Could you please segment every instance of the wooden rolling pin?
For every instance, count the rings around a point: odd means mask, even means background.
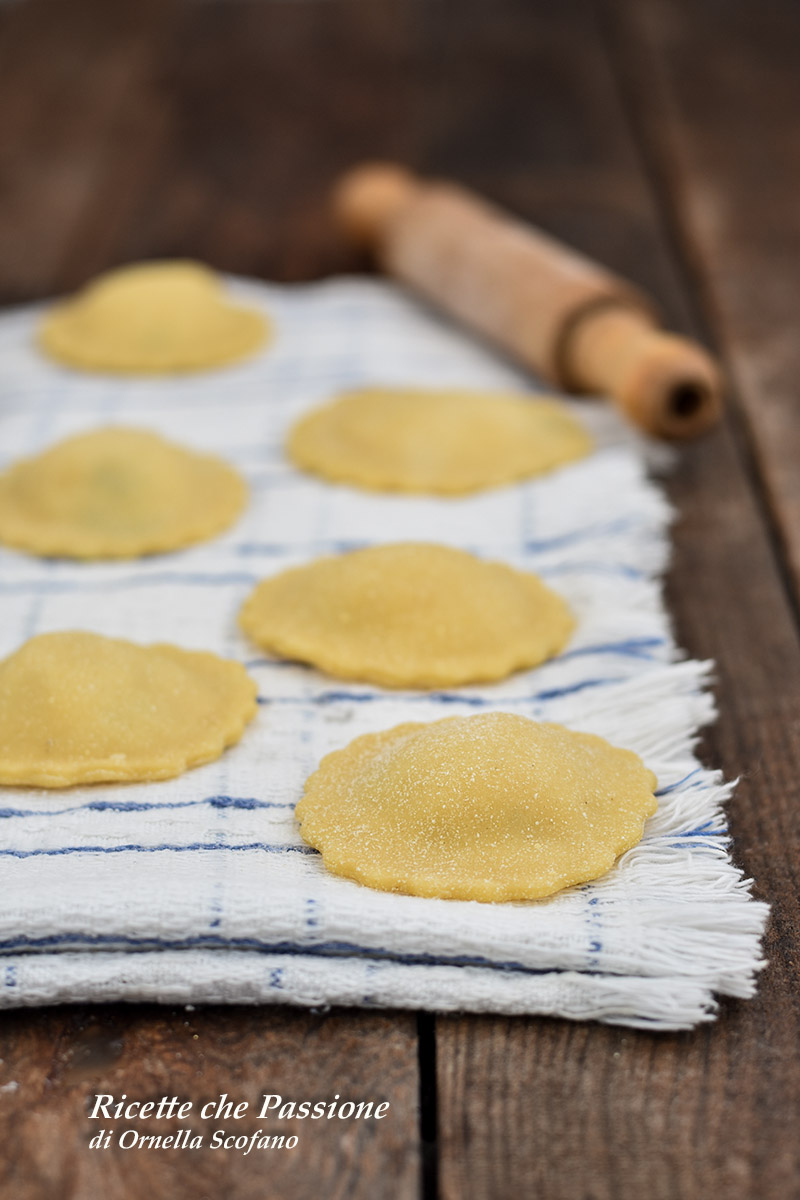
[[[525,365],[565,390],[610,396],[631,421],[649,433],[664,438],[688,438],[703,432],[717,420],[721,411],[721,381],[717,365],[698,344],[659,330],[651,303],[631,285],[537,230],[512,218],[462,188],[443,182],[425,182],[398,166],[375,163],[354,168],[339,181],[334,194],[335,215],[348,237],[370,248],[383,268],[504,348]]]

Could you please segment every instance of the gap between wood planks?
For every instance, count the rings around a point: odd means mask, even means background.
[[[438,1200],[438,1108],[436,1042],[436,1013],[420,1011],[417,1016],[419,1099],[420,1169],[420,1200]]]

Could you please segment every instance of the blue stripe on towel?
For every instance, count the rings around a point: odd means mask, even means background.
[[[259,851],[267,853],[294,853],[317,856],[319,852],[308,845],[293,845],[256,842],[232,845],[222,842],[205,843],[197,842],[185,844],[156,844],[152,846],[134,843],[106,846],[99,845],[69,846],[23,850],[10,848],[0,848],[0,856],[22,859],[41,856],[56,857],[77,854],[148,853],[168,852],[177,853],[200,851]]]
[[[84,947],[121,946],[142,951],[153,950],[219,949],[250,950],[266,954],[280,954],[322,957],[356,956],[411,965],[475,966],[534,974],[552,974],[551,968],[533,968],[514,960],[495,960],[479,955],[437,955],[426,953],[404,953],[347,941],[333,940],[305,944],[284,940],[273,943],[251,937],[230,938],[215,934],[206,934],[177,939],[89,934],[78,932],[67,932],[39,937],[21,936],[0,941],[0,954],[63,948],[78,950]]]
[[[396,703],[399,695],[404,703],[417,702],[424,704],[462,704],[473,707],[505,708],[514,705],[525,705],[559,698],[593,688],[626,682],[621,676],[585,680],[560,688],[553,688],[517,697],[488,698],[444,692],[415,693],[363,692],[336,690],[321,692],[311,696],[259,696],[259,703],[265,705],[322,706],[343,703],[372,703],[381,702]]]
[[[0,581],[0,594],[42,595],[75,592],[115,591],[154,586],[199,586],[210,587],[240,585],[253,586],[260,578],[255,574],[243,572],[193,572],[167,571],[157,573],[126,576],[120,579],[91,580],[86,578],[58,580],[54,579],[22,580],[16,582]]]
[[[48,816],[60,816],[71,813],[84,811],[126,813],[131,812],[142,812],[166,809],[186,809],[204,805],[208,805],[216,809],[230,808],[246,810],[267,809],[294,809],[294,801],[277,802],[260,800],[250,797],[213,796],[195,800],[166,802],[124,801],[116,800],[93,800],[83,804],[61,809],[26,809],[0,808],[0,819]]]

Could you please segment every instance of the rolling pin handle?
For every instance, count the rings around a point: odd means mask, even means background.
[[[418,189],[416,178],[411,172],[395,164],[374,162],[366,163],[347,172],[335,187],[333,194],[333,211],[340,226],[353,243],[375,250],[389,223]]]
[[[658,329],[647,312],[619,305],[609,304],[589,310],[577,318],[565,332],[561,363],[561,374],[566,387],[579,392],[610,395],[629,420],[646,432],[665,439],[678,439],[697,436],[714,425],[721,415],[721,376],[712,358],[696,343]]]
[[[337,221],[350,240],[371,250],[382,268],[515,356],[524,365],[568,390],[610,396],[626,417],[643,430],[658,437],[673,439],[697,436],[716,422],[721,412],[721,377],[714,361],[698,344],[658,329],[647,299],[629,284],[542,233],[513,219],[459,187],[422,180],[399,165],[375,162],[352,168],[339,181],[332,198]]]

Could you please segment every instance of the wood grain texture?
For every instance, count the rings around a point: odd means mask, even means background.
[[[284,280],[306,279],[359,265],[335,238],[326,210],[326,190],[339,171],[363,156],[397,157],[422,172],[454,175],[654,291],[672,324],[689,333],[709,323],[726,350],[742,395],[727,429],[684,451],[670,488],[680,512],[669,598],[681,642],[692,654],[717,658],[721,720],[706,737],[705,760],[745,778],[730,811],[736,855],[775,907],[767,948],[771,962],[755,1002],[725,1005],[719,1024],[692,1034],[660,1036],[555,1021],[449,1018],[436,1021],[437,1097],[431,1087],[432,1027],[423,1020],[423,1149],[430,1169],[437,1165],[430,1140],[438,1130],[439,1194],[446,1200],[540,1196],[548,1200],[738,1200],[800,1196],[797,906],[800,650],[772,520],[788,543],[800,530],[786,496],[799,420],[787,402],[793,351],[786,333],[796,281],[780,258],[796,230],[790,166],[783,165],[787,196],[757,230],[759,157],[784,153],[786,121],[761,150],[751,145],[789,109],[795,84],[779,42],[794,26],[787,6],[777,32],[763,32],[750,61],[744,0],[628,4],[579,0],[533,6],[526,0],[304,0],[299,2],[31,0],[0,8],[0,164],[8,181],[0,199],[0,299],[28,299],[75,286],[99,270],[131,258],[190,254],[223,268]],[[223,1196],[410,1198],[419,1194],[417,1041],[409,1016],[262,1009],[198,1010],[90,1006],[4,1015],[0,1021],[0,1081],[20,1084],[0,1095],[0,1159],[8,1173],[0,1191],[25,1200]],[[89,1152],[85,1097],[99,1088],[157,1096],[169,1089],[199,1099],[225,1092],[248,1099],[264,1090],[387,1096],[394,1118],[378,1128],[301,1134],[300,1160],[190,1159],[188,1152]],[[733,127],[753,128],[743,168],[726,113]],[[765,99],[772,53],[778,63],[779,101]],[[767,298],[745,299],[754,270]],[[721,66],[708,68],[710,44],[722,46]],[[429,1168],[424,1200],[434,1200],[438,1182]],[[779,371],[781,405],[765,396]],[[690,46],[695,11],[703,39]],[[771,403],[770,437],[760,414]]]
[[[387,1197],[410,1200],[418,1194],[419,1169],[416,1122],[415,1024],[407,1015],[332,1012],[322,1015],[289,1009],[209,1008],[194,1011],[123,1005],[7,1013],[0,1024],[0,1082],[19,1086],[0,1092],[0,1194],[19,1200],[143,1200],[163,1196],[184,1200],[307,1200]],[[90,1138],[112,1123],[87,1118],[97,1093],[158,1101],[164,1094],[195,1102],[190,1120],[118,1120],[112,1128],[167,1135],[186,1127],[205,1135],[203,1149],[126,1149],[88,1149]],[[391,1107],[382,1120],[257,1120],[264,1093],[297,1100],[342,1099],[388,1101]],[[255,1150],[249,1154],[208,1146],[216,1129],[241,1136],[262,1129],[299,1138],[295,1149]],[[250,1106],[240,1119],[199,1120],[198,1109],[223,1093]]]
[[[217,268],[285,281],[303,280],[364,265],[335,233],[328,206],[328,191],[344,165],[377,154],[414,158],[425,122],[418,77],[425,67],[418,27],[421,7],[414,3],[395,6],[363,0],[306,0],[303,4],[171,3],[169,20],[161,18],[159,39],[151,38],[146,65],[115,117],[111,146],[59,281],[72,288],[107,263],[153,256],[198,256]]]
[[[297,77],[297,54],[316,55],[320,73],[327,53],[311,16],[325,5],[242,5],[90,0],[32,0],[1,11],[0,137],[4,186],[0,199],[0,298],[7,302],[34,299],[76,286],[98,271],[134,257],[193,255],[222,267],[275,277],[305,277],[326,271],[326,228],[316,231],[325,202],[320,180],[339,168]],[[184,1010],[84,1007],[0,1016],[0,1085],[19,1084],[0,1094],[0,1194],[24,1200],[86,1200],[149,1197],[303,1200],[317,1196],[412,1199],[419,1191],[417,1039],[414,1016],[348,1012],[317,1016],[289,1009]],[[391,1118],[367,1127],[348,1122],[304,1127],[296,1151],[268,1159],[217,1151],[88,1151],[94,1124],[85,1118],[85,1099],[96,1090],[154,1097],[174,1091],[199,1100],[224,1092],[248,1100],[269,1089],[290,1097],[348,1095],[391,1100]],[[350,4],[340,38],[352,37],[365,56],[379,32],[368,17],[362,28]],[[369,152],[384,116],[366,111],[366,140],[350,153]],[[389,97],[396,81],[389,72],[380,82]],[[347,97],[333,123],[349,121]],[[315,104],[324,102],[320,76]],[[346,84],[344,63],[336,81]]]
[[[795,1133],[800,1115],[798,963],[800,959],[797,872],[800,825],[798,795],[799,752],[791,732],[800,717],[800,656],[789,613],[728,433],[688,449],[670,490],[686,514],[675,529],[676,553],[669,594],[681,644],[717,659],[721,718],[706,736],[705,760],[743,778],[729,811],[736,858],[758,881],[757,893],[774,904],[765,951],[770,961],[753,1001],[724,1003],[718,1023],[690,1034],[649,1036],[628,1030],[515,1020],[439,1019],[437,1043],[442,1199],[486,1198],[509,1194],[547,1195],[548,1200],[695,1200],[712,1195],[732,1200],[778,1200],[800,1194],[800,1154]]]
[[[0,256],[2,260],[2,301],[11,302],[33,299],[63,287],[61,263],[91,210],[91,201],[105,173],[107,160],[120,152],[118,115],[121,105],[140,90],[152,45],[157,44],[168,9],[156,0],[122,0],[112,5],[41,0],[9,6],[4,13],[0,56]]]
[[[687,1035],[653,1036],[626,1031],[513,1020],[441,1019],[437,1035],[441,1192],[443,1200],[518,1194],[547,1196],[549,1200],[632,1200],[644,1196],[667,1200],[720,1195],[737,1200],[759,1195],[776,1199],[800,1193],[800,1163],[793,1131],[800,1116],[800,1076],[796,1055],[798,1032],[798,934],[797,885],[799,752],[791,733],[800,718],[800,655],[793,616],[771,548],[746,445],[727,428],[685,451],[669,489],[680,511],[669,597],[680,641],[693,655],[716,658],[721,717],[706,739],[706,761],[744,779],[730,810],[736,857],[759,880],[759,893],[775,905],[766,951],[772,961],[754,1003],[725,1005],[719,1024]],[[578,121],[585,133],[567,130],[567,144],[603,143],[622,183],[618,207],[609,199],[607,222],[618,229],[604,256],[617,270],[639,279],[644,265],[652,273],[669,254],[669,241],[628,131],[611,70],[598,56],[593,72],[579,83],[583,100],[564,98],[566,79],[560,80],[558,114],[562,123]],[[686,316],[702,298],[681,294],[674,274],[664,270],[652,285],[672,312]],[[537,160],[525,202],[516,207],[532,219],[545,165]],[[526,111],[546,112],[548,101],[532,71]],[[559,234],[579,244],[585,234],[563,214]],[[474,102],[491,106],[491,88]],[[636,237],[624,235],[635,215]]]
[[[687,261],[708,322],[735,378],[744,424],[778,538],[786,548],[796,591],[800,592],[800,422],[796,419],[800,348],[795,331],[800,302],[800,162],[796,116],[800,105],[800,75],[797,64],[800,41],[800,7],[791,0],[771,0],[763,5],[744,0],[653,0],[643,6],[631,0],[614,0],[613,28],[625,57],[625,89],[637,97],[634,116],[649,165],[658,180],[672,234]]]

